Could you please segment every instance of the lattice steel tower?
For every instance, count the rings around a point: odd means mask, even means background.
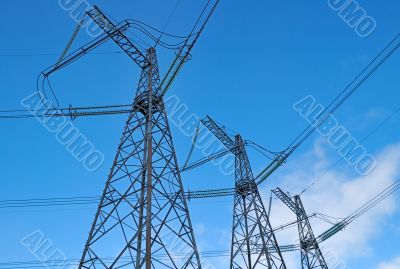
[[[89,236],[79,268],[201,268],[197,249],[176,158],[163,99],[160,95],[159,81],[160,82],[155,49],[149,48],[146,57],[150,63],[142,71],[138,90],[132,108],[132,112],[127,121],[110,174]],[[115,258],[109,258],[111,253],[115,254]],[[185,256],[181,256],[184,250]]]
[[[235,156],[235,185],[234,208],[230,269],[259,269],[263,268],[274,269],[286,269],[286,267],[266,211],[255,181],[244,145],[244,143],[240,135],[236,135],[234,140],[220,127],[209,117],[201,121]]]
[[[99,269],[120,268],[150,269],[175,268],[196,269],[201,268],[200,260],[194,237],[193,231],[171,134],[163,99],[166,90],[161,86],[155,48],[149,48],[144,56],[125,35],[119,25],[115,25],[96,7],[87,13],[104,31],[108,38],[113,39],[142,70],[137,92],[104,190],[80,263],[79,268],[95,268]]]
[[[281,190],[282,189],[278,188],[273,191],[277,197],[281,200],[296,214],[297,218],[299,237],[300,240],[301,258],[302,269],[328,269],[328,267],[323,256],[316,238],[315,237],[312,228],[305,210],[299,195],[296,195],[292,198]]]

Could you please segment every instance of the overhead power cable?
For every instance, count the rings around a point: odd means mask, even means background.
[[[391,113],[386,117],[375,127],[370,131],[360,140],[360,144],[362,144],[366,141],[374,134],[378,131],[393,118],[398,114],[400,113],[400,107],[398,107]],[[310,184],[300,192],[300,196],[301,195],[309,190],[317,184],[329,171],[338,165],[344,159],[341,157],[339,157],[336,162],[335,162],[331,165],[322,173],[313,180],[311,184]]]
[[[276,157],[274,161],[267,166],[256,178],[257,180],[257,184],[261,184],[266,179],[288,159],[298,147],[300,147],[321,125],[325,123],[328,118],[346,101],[377,71],[400,47],[400,34],[399,32],[385,47],[345,88],[333,99],[315,119],[314,123],[305,128],[289,145],[286,149],[285,152]]]
[[[67,206],[83,205],[94,204],[98,204],[101,197],[97,196],[89,196],[85,197],[66,197],[44,198],[22,199],[0,200],[0,209],[20,208],[39,207]],[[225,189],[215,189],[192,191],[186,191],[185,194],[186,198],[190,200],[195,199],[213,198],[217,197],[234,196],[234,188],[227,188]],[[163,195],[160,195],[156,198],[160,200],[165,199],[169,199]],[[127,198],[127,200],[132,201],[138,201],[134,198]],[[170,196],[175,198],[175,194],[171,193]],[[123,199],[120,197],[115,197],[116,200]]]
[[[400,179],[399,179],[377,195],[371,199],[344,220],[337,223],[325,232],[318,236],[318,240],[320,243],[327,240],[341,231],[357,218],[364,214],[373,207],[391,195],[399,189]],[[49,260],[45,262],[35,261],[4,262],[0,262],[0,269],[6,268],[9,269],[36,268],[51,268],[59,266],[66,263],[75,264],[79,263],[79,259],[70,259],[66,260]],[[224,256],[230,256],[230,250],[220,250],[218,251],[208,251],[200,252],[203,257],[208,258]],[[300,250],[300,244],[294,244],[292,245],[287,245],[279,246],[281,252],[291,252]],[[298,221],[294,221],[283,225],[283,229],[293,226]],[[324,215],[325,217],[334,218],[333,217],[318,213],[309,216],[309,218],[313,217],[316,215]],[[279,231],[282,227],[276,227],[274,231]],[[185,253],[175,253],[175,255],[185,255]],[[40,201],[45,199],[36,199]],[[13,200],[17,202],[22,200]]]
[[[20,110],[22,109],[6,110],[0,111],[0,119],[26,118],[32,118],[36,117],[40,118],[59,117],[69,117],[73,118],[80,117],[85,117],[102,115],[125,114],[131,113],[133,111],[131,109],[132,105],[124,104],[114,104],[116,105],[96,106],[77,107],[59,108],[47,108],[31,110]]]
[[[162,30],[164,32],[165,32],[171,21],[177,10],[179,5],[181,2],[181,0],[177,0],[176,3],[173,8],[170,15],[167,20]],[[156,48],[160,41],[163,35],[163,33],[160,33],[160,36],[159,36],[157,41],[154,47]]]
[[[318,242],[322,242],[330,238],[341,231],[343,231],[347,226],[379,204],[400,189],[400,179],[397,179],[395,182],[372,198],[370,199],[364,204],[347,217],[343,219],[335,224],[329,229],[323,233],[318,237]]]
[[[59,56],[59,53],[10,53],[8,54],[0,54],[0,57],[34,57],[53,56]],[[105,51],[101,52],[91,52],[86,55],[103,55],[118,54],[122,54],[125,52],[117,51]]]
[[[353,221],[361,216],[370,210],[388,197],[390,196],[398,190],[399,190],[400,186],[400,179],[397,179],[395,182],[367,202],[361,207],[352,213],[346,220],[348,223]]]
[[[35,268],[58,268],[67,264],[70,265],[79,265],[80,259],[68,259],[60,260],[50,259],[45,261],[26,261],[10,262],[6,262],[0,263],[0,269],[12,269]],[[231,255],[230,250],[212,250],[208,251],[199,251],[200,255],[205,258],[210,258],[227,257]],[[300,249],[300,246],[298,245],[280,246],[281,252],[296,251]],[[190,253],[180,252],[174,252],[173,256],[185,258]],[[168,258],[166,254],[154,254],[154,257],[161,261]],[[132,261],[132,256],[127,256],[125,257],[119,257],[119,261],[122,263],[125,262]],[[101,259],[104,262],[113,261],[116,257],[106,257]],[[259,253],[262,249],[253,249],[252,254]],[[269,253],[275,253],[276,249],[271,248]]]

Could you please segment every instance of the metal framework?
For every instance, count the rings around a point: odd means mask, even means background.
[[[301,259],[302,269],[329,269],[326,263],[322,253],[319,247],[318,241],[314,235],[312,228],[299,195],[295,195],[293,199],[279,188],[273,190],[274,194],[284,203],[296,214],[297,218],[298,229],[300,242]]]
[[[125,51],[128,56],[137,64],[142,68],[150,64],[149,60],[145,57],[129,38],[127,38],[125,34],[120,30],[115,32],[117,26],[109,19],[105,15],[96,5],[94,8],[87,12],[88,16],[99,25],[108,36],[124,51]]]
[[[253,175],[243,141],[240,135],[235,135],[235,141],[220,127],[209,117],[201,121],[235,156],[235,188],[231,254],[230,269],[251,269],[255,268],[282,269],[287,269],[271,225],[256,184]]]
[[[120,48],[126,52],[130,58],[142,68],[138,89],[127,121],[122,136],[89,236],[84,249],[79,268],[144,268],[148,269],[159,268],[201,268],[200,259],[195,240],[184,190],[177,161],[160,85],[160,78],[155,48],[149,48],[144,56],[126,36],[96,7],[87,13]],[[115,254],[115,258],[110,258],[110,253]]]
[[[170,130],[163,100],[160,96],[159,85],[160,81],[155,49],[151,48],[147,53],[146,57],[151,64],[143,69],[135,99],[132,107],[133,111],[128,118],[116,156],[108,178],[94,222],[87,241],[79,268],[201,268],[199,256],[195,241],[187,204],[178,167]],[[116,258],[107,259],[111,253],[115,253]]]

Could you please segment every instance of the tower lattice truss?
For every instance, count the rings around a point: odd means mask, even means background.
[[[300,196],[296,195],[293,199],[298,210],[297,218],[299,235],[301,247],[301,261],[303,269],[328,269],[328,267],[313,231],[305,210],[301,200]]]
[[[201,122],[235,155],[235,188],[231,254],[230,269],[260,269],[264,268],[273,269],[287,269],[285,264],[269,219],[255,181],[242,137],[240,135],[236,135],[234,140],[219,126],[209,116]]]
[[[296,214],[297,220],[298,230],[300,243],[301,259],[301,264],[303,269],[328,269],[328,267],[313,231],[308,217],[300,197],[299,195],[295,195],[293,198],[284,192],[279,188],[273,190],[274,194]]]
[[[201,268],[200,260],[195,241],[187,204],[184,193],[164,104],[160,91],[160,79],[155,50],[151,47],[146,56],[150,63],[143,68],[137,93],[132,106],[132,111],[126,123],[113,165],[110,172],[84,251],[79,268],[147,268]]]

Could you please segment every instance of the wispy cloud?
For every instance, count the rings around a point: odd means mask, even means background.
[[[392,184],[400,173],[400,144],[395,144],[387,147],[377,154],[377,166],[374,172],[365,177],[353,176],[353,173],[339,169],[332,169],[314,186],[302,195],[303,202],[308,213],[321,212],[336,217],[346,217],[383,189]],[[336,255],[345,261],[370,254],[374,251],[371,240],[379,236],[385,226],[385,220],[396,210],[394,197],[390,197],[358,219],[342,232],[327,241],[323,246],[335,252]],[[313,182],[316,175],[324,174],[326,167],[331,166],[331,161],[325,153],[323,144],[319,140],[314,146],[313,151],[297,159],[291,166],[296,168],[296,170],[283,175],[282,188],[289,191],[297,191]],[[275,199],[271,219],[274,225],[285,223],[295,219],[294,214],[279,201]],[[298,236],[296,227],[290,230],[277,233],[280,244],[294,243]],[[312,223],[316,236],[332,225],[313,219]],[[288,255],[288,261],[297,260],[296,256]],[[399,266],[392,268],[400,268]]]
[[[397,257],[397,258],[389,262],[384,262],[378,265],[377,269],[396,269],[400,268],[400,257]]]
[[[373,173],[364,177],[358,176],[349,169],[343,169],[336,167],[329,169],[335,161],[330,156],[328,148],[322,138],[315,142],[312,150],[289,162],[285,170],[290,171],[280,175],[282,179],[280,187],[288,191],[300,191],[311,184],[317,176],[324,174],[320,181],[301,196],[308,214],[320,212],[336,217],[346,217],[383,189],[392,184],[400,174],[400,143],[388,146],[376,154],[377,166]],[[327,241],[322,246],[325,251],[333,252],[339,261],[347,262],[373,253],[372,240],[379,236],[386,224],[386,219],[394,213],[396,208],[394,197],[390,197],[346,228],[346,230],[339,233]],[[297,219],[294,215],[283,203],[274,199],[270,218],[273,228]],[[224,245],[224,249],[230,249],[231,231],[229,228],[220,231],[220,238],[216,241],[205,240],[200,245],[200,249],[213,249],[214,244]],[[297,226],[290,229],[276,232],[278,243],[282,245],[298,243],[298,235]],[[288,268],[301,269],[300,257],[298,252],[283,253]],[[316,237],[332,225],[314,218],[312,224]],[[229,257],[222,256],[210,259],[216,268],[222,268],[229,265]],[[264,197],[269,197],[266,186],[261,186],[260,190]],[[270,200],[265,198],[264,203],[267,208]],[[392,267],[380,267],[376,269],[391,269]],[[379,266],[387,266],[385,263]]]

